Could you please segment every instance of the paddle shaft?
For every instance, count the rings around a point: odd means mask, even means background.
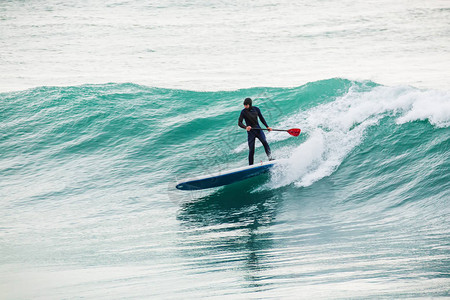
[[[252,130],[268,130],[270,129],[262,128],[252,128]],[[286,131],[286,132],[289,130],[277,129],[272,129],[272,131]]]
[[[282,129],[272,129],[272,131],[282,131],[287,132],[291,135],[294,136],[298,136],[300,134],[301,130],[302,129],[297,128],[294,128],[286,130]],[[262,130],[268,130],[270,129],[258,128],[253,128],[251,129]]]

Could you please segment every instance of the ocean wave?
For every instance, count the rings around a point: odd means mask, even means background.
[[[271,186],[278,187],[292,183],[298,186],[308,186],[334,172],[350,152],[364,140],[368,128],[379,126],[380,119],[387,118],[393,118],[398,125],[416,121],[427,121],[437,128],[447,128],[450,124],[450,96],[448,92],[420,90],[409,87],[392,87],[378,86],[369,91],[360,91],[358,87],[349,89],[348,93],[331,102],[318,105],[308,110],[299,112],[287,118],[276,126],[282,128],[301,127],[306,140],[301,141],[299,145],[293,145],[288,149],[284,148],[279,151],[275,151],[275,156],[289,158],[280,168],[275,169]],[[283,141],[291,137],[278,133],[270,136],[269,141],[274,142]],[[236,150],[243,150],[245,145],[240,145]]]

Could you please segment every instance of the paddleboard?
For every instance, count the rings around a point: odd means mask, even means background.
[[[274,159],[273,161],[263,162],[252,165],[219,172],[213,174],[195,177],[186,179],[181,181],[176,184],[176,188],[182,190],[198,190],[222,186],[230,184],[247,179],[248,178],[259,175],[268,171],[279,161]]]

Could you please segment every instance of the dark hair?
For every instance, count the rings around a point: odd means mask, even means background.
[[[252,102],[251,98],[247,98],[245,99],[243,104],[245,105],[249,105],[252,106]]]

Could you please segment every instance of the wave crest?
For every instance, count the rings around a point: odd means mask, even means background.
[[[288,159],[278,168],[274,169],[270,187],[274,188],[291,184],[306,187],[323,178],[332,174],[339,166],[350,152],[363,141],[368,128],[379,124],[380,120],[386,117],[395,119],[396,124],[400,125],[408,122],[428,120],[429,123],[438,128],[448,127],[450,123],[450,97],[449,93],[437,91],[423,91],[408,87],[392,87],[378,86],[369,91],[360,91],[356,88],[351,88],[348,93],[334,101],[316,106],[306,111],[299,112],[280,123],[279,127],[302,127],[302,134],[306,134],[306,140],[302,143],[275,152],[276,157],[284,157]],[[274,142],[285,140],[290,137],[280,133],[270,136],[269,141]]]

